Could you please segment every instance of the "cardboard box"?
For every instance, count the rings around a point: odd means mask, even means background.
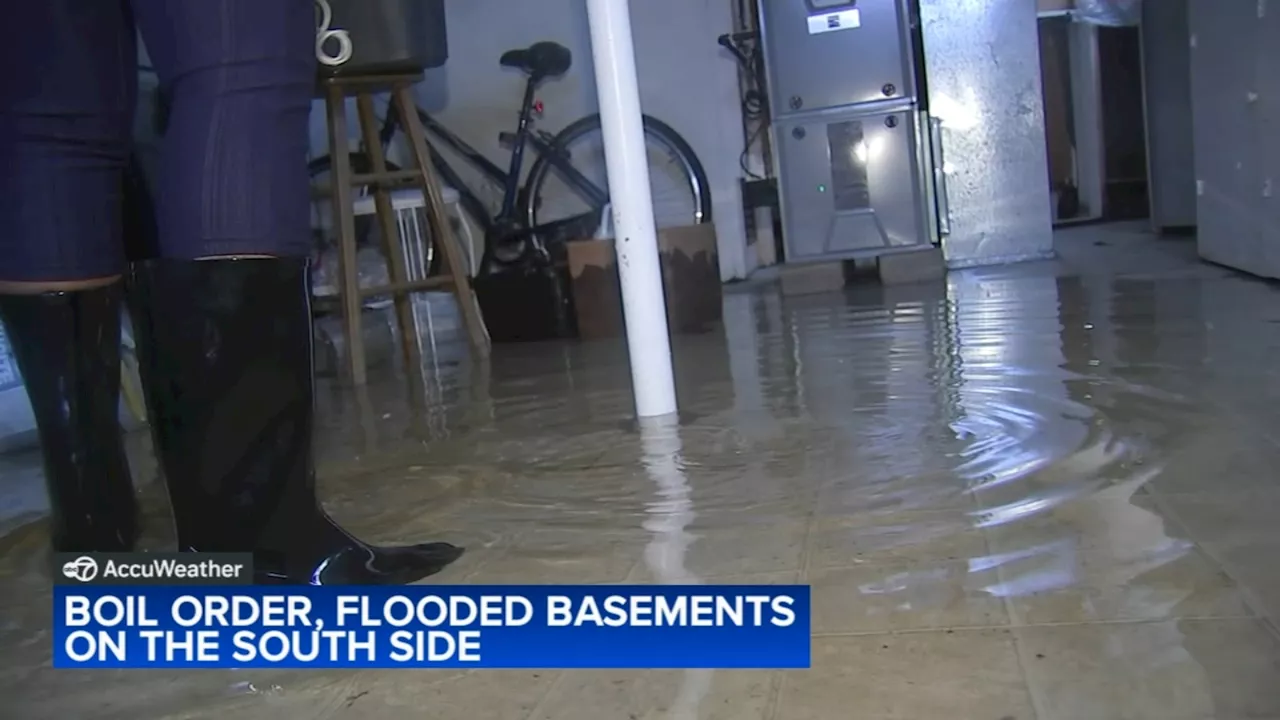
[[[881,255],[877,260],[881,284],[886,285],[940,281],[946,276],[946,268],[945,259],[941,248],[934,247],[915,251]]]
[[[785,264],[780,268],[779,276],[783,296],[796,296],[841,291],[846,284],[849,272],[848,266],[851,261],[836,260],[827,262]]]
[[[658,238],[670,333],[704,333],[716,326],[722,318],[721,285],[714,224],[702,224],[663,229],[658,232]],[[573,241],[567,245],[568,265],[579,335],[584,340],[618,337],[625,333],[620,287],[613,239]]]

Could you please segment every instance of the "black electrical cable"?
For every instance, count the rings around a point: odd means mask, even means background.
[[[763,136],[769,125],[767,100],[763,88],[763,64],[759,45],[757,41],[749,53],[743,53],[740,49],[734,53],[750,81],[749,85],[741,94],[741,107],[745,121],[759,123],[747,138],[739,158],[741,170],[751,179],[760,180],[764,178],[750,169],[747,161],[752,148]]]
[[[740,167],[747,176],[754,180],[761,180],[765,178],[751,170],[748,166],[747,162],[750,152],[751,147],[761,138],[768,125],[766,124],[760,124],[752,133],[747,140],[743,151],[740,155]]]
[[[759,32],[744,30],[730,34],[721,35],[717,42],[734,56],[747,80],[744,87],[740,87],[741,110],[747,125],[756,122],[757,126],[747,137],[739,159],[740,168],[749,177],[756,180],[765,179],[748,167],[747,159],[753,146],[760,140],[769,126],[769,109],[765,91],[764,68]],[[745,4],[739,8],[740,18],[745,10]],[[747,52],[742,48],[749,45]]]

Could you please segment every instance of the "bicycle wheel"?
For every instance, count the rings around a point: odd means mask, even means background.
[[[375,216],[371,215],[355,216],[355,230],[357,247],[363,247],[374,241],[374,232],[378,224]],[[308,164],[308,173],[313,185],[326,185],[330,181],[321,179],[332,171],[332,160],[328,154],[314,159]],[[312,220],[322,226],[327,224],[336,237],[335,220],[331,216],[331,200],[326,198],[313,204]],[[423,237],[428,276],[437,275],[440,269],[441,254],[434,252],[434,240],[427,232]],[[365,152],[354,152],[349,154],[352,174],[369,174],[373,172],[372,160]],[[356,197],[362,197],[368,194],[368,187],[356,189]],[[388,160],[386,164],[389,171],[396,171],[401,168]]]
[[[712,221],[712,197],[706,173],[694,150],[674,129],[661,121],[646,115],[643,119],[656,221],[659,228],[707,223]],[[532,165],[526,186],[524,214],[531,228],[600,211],[566,180],[547,155],[543,155]],[[552,139],[552,153],[566,158],[571,166],[604,192],[607,188],[600,115],[595,114],[582,118],[565,128]]]

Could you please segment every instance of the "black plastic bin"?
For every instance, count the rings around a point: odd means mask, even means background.
[[[578,336],[576,315],[569,290],[569,280],[567,268],[540,268],[523,271],[515,270],[493,274],[483,274],[473,279],[473,287],[492,343],[536,342],[557,339],[572,339]]]
[[[344,74],[372,74],[404,70],[415,72],[444,65],[449,57],[444,0],[327,0],[332,10],[331,30],[345,30],[351,38],[352,54],[350,60],[340,66],[323,69]],[[331,52],[337,52],[332,39],[326,47]]]

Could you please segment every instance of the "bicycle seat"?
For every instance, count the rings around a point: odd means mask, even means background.
[[[562,75],[571,68],[572,59],[571,50],[555,42],[544,41],[536,43],[525,49],[514,49],[503,53],[500,59],[500,66],[516,68],[538,79]]]

